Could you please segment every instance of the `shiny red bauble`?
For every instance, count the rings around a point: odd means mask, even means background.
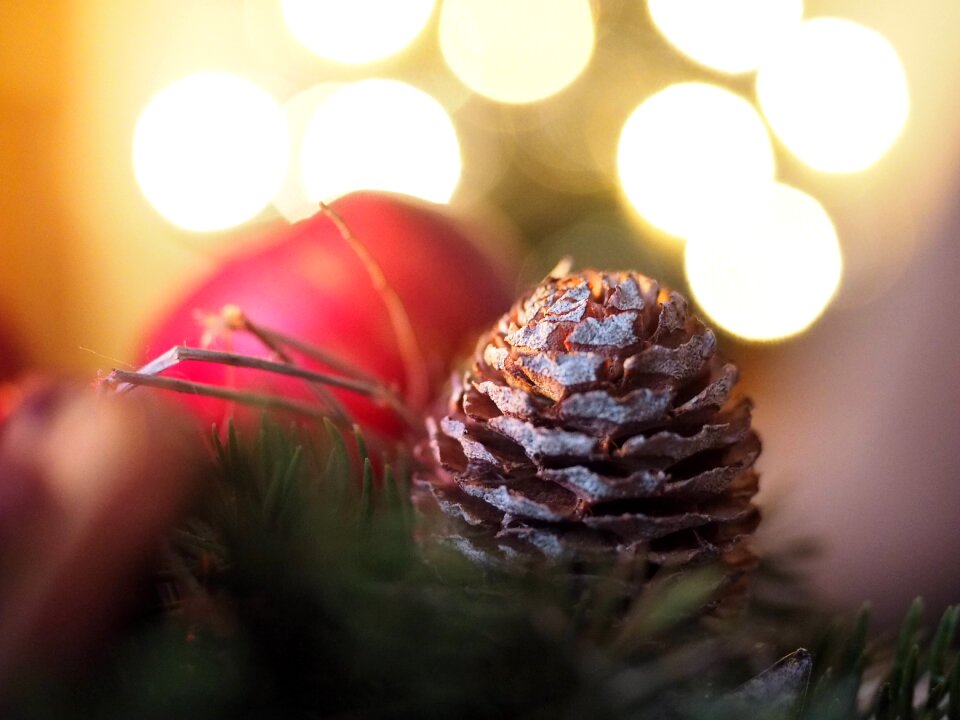
[[[148,360],[176,345],[200,346],[205,330],[196,318],[197,312],[218,313],[225,305],[236,305],[253,321],[320,347],[405,394],[407,382],[403,359],[382,294],[375,289],[369,271],[329,217],[320,213],[306,220],[271,230],[258,244],[229,259],[166,313],[144,343],[142,360]],[[455,360],[471,350],[479,331],[509,307],[513,293],[505,263],[496,262],[477,236],[442,207],[399,195],[359,191],[339,199],[330,205],[375,260],[405,309],[425,363],[425,374],[434,393],[440,390]],[[310,402],[316,398],[303,381],[252,370],[197,363],[185,363],[164,373],[198,382],[268,393]],[[404,427],[392,412],[351,391],[338,390],[334,392],[363,427],[388,437],[401,438]],[[252,417],[251,411],[210,397],[185,396],[185,400],[204,422],[222,424],[229,416]],[[271,355],[256,339],[240,332],[209,347],[264,357]],[[304,360],[304,365],[317,370],[327,369],[315,361]],[[420,397],[411,409],[421,411],[427,398]]]

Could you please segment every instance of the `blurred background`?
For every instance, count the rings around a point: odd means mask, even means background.
[[[323,200],[365,186],[417,195],[482,219],[525,250],[517,272],[519,288],[571,253],[579,266],[632,267],[689,293],[722,331],[723,350],[740,364],[764,442],[762,500],[772,510],[762,536],[768,545],[811,536],[825,549],[812,569],[818,592],[828,601],[851,606],[869,598],[884,617],[896,617],[917,592],[937,606],[960,599],[960,574],[954,570],[960,536],[960,291],[960,206],[954,200],[960,187],[960,5],[953,0],[925,0],[906,8],[895,0],[357,0],[325,3],[319,0],[0,0],[0,319],[34,367],[85,375],[133,358],[148,319],[270,220],[304,218]]]

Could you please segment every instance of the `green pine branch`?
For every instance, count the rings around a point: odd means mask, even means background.
[[[218,469],[190,517],[171,533],[167,565],[162,575],[166,601],[162,612],[146,614],[119,639],[106,661],[71,683],[39,673],[37,686],[25,688],[15,707],[20,717],[76,717],[529,718],[748,718],[960,720],[960,673],[956,641],[960,610],[949,608],[932,633],[924,631],[919,602],[909,612],[895,646],[888,647],[870,635],[867,611],[843,623],[801,600],[803,584],[790,558],[768,557],[755,579],[752,605],[738,616],[723,618],[703,613],[721,578],[712,567],[660,579],[630,603],[623,598],[623,567],[575,568],[545,565],[534,572],[500,573],[475,566],[450,548],[431,544],[411,502],[409,461],[403,456],[372,455],[360,433],[345,433],[329,422],[319,435],[265,421],[252,441],[229,428],[225,442],[214,441]]]

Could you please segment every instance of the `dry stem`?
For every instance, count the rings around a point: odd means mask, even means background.
[[[419,346],[408,315],[402,301],[387,281],[381,267],[363,243],[354,235],[340,215],[326,204],[320,202],[320,210],[334,223],[341,235],[362,262],[376,290],[384,301],[403,361],[407,383],[407,395],[412,406],[419,407],[428,400],[429,386],[423,354]]]
[[[392,392],[380,384],[313,371],[285,362],[276,362],[260,358],[222,351],[179,346],[175,346],[134,372],[115,370],[105,379],[116,384],[118,392],[126,392],[138,384],[189,393],[240,401],[248,404],[292,410],[314,416],[326,416],[323,412],[313,406],[265,394],[242,391],[201,383],[171,378],[157,377],[161,373],[185,361],[209,362],[234,367],[250,368],[301,379],[314,383],[345,389],[369,397],[391,409],[412,428],[418,427],[418,421],[402,401]]]

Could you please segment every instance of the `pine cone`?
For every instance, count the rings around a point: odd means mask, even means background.
[[[448,517],[440,534],[473,558],[496,564],[538,556],[567,561],[604,560],[625,553],[646,561],[642,581],[663,566],[679,568],[710,560],[724,562],[732,580],[756,564],[746,542],[760,518],[751,500],[759,481],[753,467],[761,446],[751,427],[751,402],[731,397],[738,370],[715,354],[716,336],[690,313],[684,297],[635,272],[603,273],[589,270],[562,278],[549,278],[518,302],[479,343],[472,366],[454,388],[446,417],[428,420],[431,452],[439,468],[418,480]]]

